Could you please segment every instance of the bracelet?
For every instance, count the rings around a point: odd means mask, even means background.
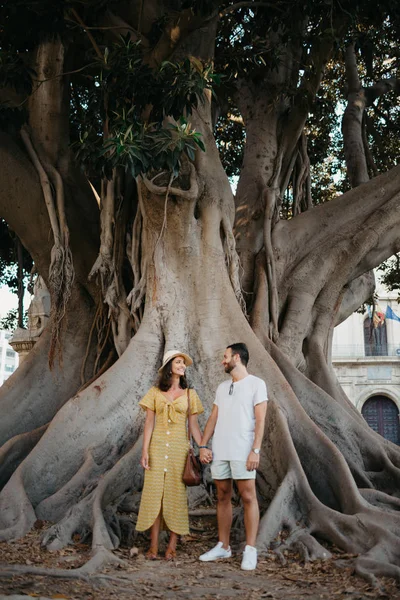
[[[208,449],[208,447],[206,446],[199,446],[199,449]]]

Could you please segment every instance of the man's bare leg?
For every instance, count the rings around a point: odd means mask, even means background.
[[[246,536],[246,544],[255,547],[257,534],[259,525],[259,507],[256,492],[255,479],[249,479],[247,480],[236,480],[238,490],[242,500],[244,512],[244,520]]]
[[[232,505],[231,501],[232,495],[232,479],[225,479],[223,480],[215,480],[215,484],[217,489],[217,513],[218,527],[219,541],[223,543],[223,548],[228,550],[229,546],[230,534],[232,522]]]

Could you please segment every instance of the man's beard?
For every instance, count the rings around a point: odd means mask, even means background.
[[[230,372],[234,369],[235,365],[232,361],[228,363],[225,367],[225,372],[228,373],[232,373]]]

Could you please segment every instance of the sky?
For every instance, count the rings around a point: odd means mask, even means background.
[[[17,295],[11,292],[7,286],[0,286],[0,318],[5,317],[8,312],[12,309],[18,307],[18,300]],[[27,291],[24,299],[24,308],[27,309],[29,305],[31,296]]]

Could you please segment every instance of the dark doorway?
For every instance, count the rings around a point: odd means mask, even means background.
[[[388,440],[400,446],[400,437],[399,414],[398,408],[394,402],[385,396],[373,396],[365,402],[362,408],[362,414],[370,427]]]

